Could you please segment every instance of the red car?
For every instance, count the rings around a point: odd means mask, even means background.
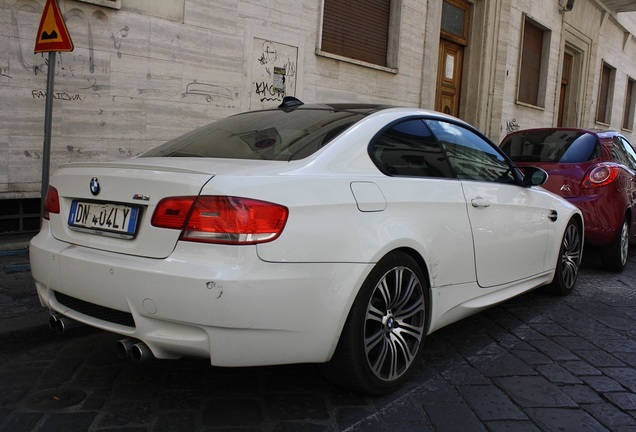
[[[626,265],[630,238],[636,231],[636,150],[626,138],[617,132],[609,131],[557,128],[543,128],[516,131],[506,136],[500,144],[501,149],[520,167],[531,166],[542,168],[550,175],[542,187],[563,197],[580,209],[584,215],[586,244],[600,248],[602,265],[607,270],[622,271]]]

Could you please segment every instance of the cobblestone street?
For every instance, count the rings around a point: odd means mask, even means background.
[[[121,337],[81,327],[60,338],[45,327],[46,316],[42,317],[42,326],[2,335],[0,351],[0,431],[26,431],[366,431],[636,431],[636,259],[633,253],[627,268],[621,275],[599,271],[593,254],[585,260],[575,292],[568,297],[552,297],[537,291],[522,296],[443,329],[426,338],[424,354],[412,379],[398,392],[378,398],[347,391],[325,380],[315,365],[302,365],[240,369],[211,368],[206,360],[152,361],[137,365],[116,358],[115,342]],[[33,296],[5,283],[0,293],[3,321],[41,313]],[[1,258],[3,277],[29,284],[29,272],[14,266],[24,263],[19,255]],[[22,298],[14,307],[6,301],[11,296]]]

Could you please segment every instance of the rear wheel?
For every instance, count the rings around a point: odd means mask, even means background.
[[[601,249],[601,262],[604,269],[611,271],[619,272],[623,271],[627,263],[627,260],[629,248],[629,227],[628,220],[625,219],[617,236],[611,244]]]
[[[405,253],[398,252],[387,256],[379,262],[366,279],[353,305],[344,328],[334,357],[323,369],[326,375],[338,384],[360,391],[377,394],[385,393],[393,390],[402,384],[411,372],[423,344],[427,322],[427,303],[428,284],[415,260]]]
[[[551,293],[559,295],[568,295],[573,289],[577,279],[579,267],[581,262],[583,246],[581,228],[579,224],[574,220],[570,220],[567,226],[562,240],[554,277],[552,283],[546,287]]]

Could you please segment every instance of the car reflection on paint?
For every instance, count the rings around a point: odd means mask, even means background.
[[[543,187],[579,207],[584,216],[586,244],[599,248],[602,266],[606,269],[621,272],[626,266],[630,240],[636,232],[636,151],[631,143],[619,133],[610,131],[558,128],[543,128],[513,132],[506,137],[499,146],[519,167],[530,166],[542,168],[550,174]]]
[[[30,250],[32,270],[40,300],[51,311],[53,323],[61,330],[69,319],[122,335],[117,352],[139,362],[147,358],[205,357],[215,366],[245,366],[318,362],[326,375],[341,385],[374,394],[391,391],[408,379],[428,333],[523,292],[542,286],[556,294],[568,294],[575,286],[583,245],[583,218],[578,208],[539,187],[547,179],[544,170],[528,168],[525,177],[500,149],[474,128],[456,118],[421,109],[355,104],[306,104],[287,97],[279,108],[237,114],[190,132],[136,158],[113,162],[60,165],[51,178],[41,232],[32,240]]]

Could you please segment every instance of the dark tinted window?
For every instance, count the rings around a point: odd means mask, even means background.
[[[623,137],[619,137],[618,140],[619,139],[623,146],[630,162],[629,167],[636,170],[636,151],[630,142],[628,141]]]
[[[636,169],[636,156],[633,149],[629,143],[625,140],[620,137],[614,137],[612,144],[612,151],[611,151],[613,160],[626,166],[631,169]]]
[[[301,159],[310,155],[319,149],[352,124],[363,118],[365,114],[324,109],[298,109],[288,112],[277,110],[254,111],[236,115],[216,122],[176,138],[142,155],[141,157],[187,157],[280,160],[284,161]]]
[[[413,119],[396,124],[381,134],[373,143],[371,154],[374,161],[382,171],[390,175],[422,177],[453,177],[450,168],[434,137],[421,119]]]
[[[514,161],[523,162],[579,163],[585,162],[600,156],[600,146],[595,136],[586,132],[557,130],[538,130],[518,133],[507,137],[501,145],[501,149]]]
[[[484,181],[493,181],[507,183],[516,183],[511,167],[505,157],[500,153],[496,147],[474,132],[461,126],[443,121],[433,120],[425,120],[427,124],[433,132],[445,154],[457,177],[461,179]]]

